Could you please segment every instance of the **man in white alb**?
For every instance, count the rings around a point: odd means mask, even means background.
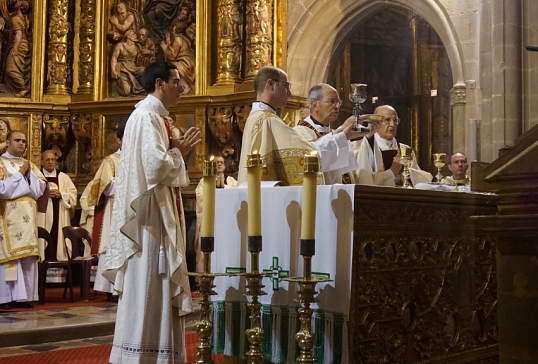
[[[153,62],[146,67],[140,82],[149,95],[140,102],[127,121],[122,146],[122,152],[116,184],[116,192],[104,276],[112,282],[119,298],[110,363],[160,363],[184,363],[186,359],[184,343],[184,315],[193,311],[187,270],[184,214],[181,202],[180,188],[188,186],[189,182],[184,156],[201,141],[199,129],[194,127],[188,129],[183,136],[176,138],[172,134],[168,109],[176,105],[183,90],[176,65],[166,62]]]

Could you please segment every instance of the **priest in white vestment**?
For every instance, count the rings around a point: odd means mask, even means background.
[[[357,160],[359,167],[353,173],[354,180],[356,184],[361,184],[383,186],[395,186],[402,183],[402,179],[403,165],[400,161],[400,148],[407,145],[398,142],[395,138],[400,120],[395,109],[387,104],[376,108],[374,114],[383,116],[383,119],[379,126],[379,130],[371,137],[365,138],[357,143]],[[428,172],[421,170],[416,161],[415,153],[413,151],[411,164],[409,167],[410,177],[412,184],[431,182],[433,176]]]
[[[56,245],[56,256],[59,261],[67,261],[68,259],[62,228],[66,226],[71,226],[71,222],[77,202],[77,196],[78,192],[76,187],[68,175],[56,169],[56,155],[50,149],[42,153],[41,165],[43,174],[49,184],[49,198],[46,213],[40,216],[39,226],[44,227],[51,235],[52,240]],[[44,248],[41,252],[41,258],[44,259]]]
[[[46,191],[47,185],[38,167],[34,165],[22,157],[26,149],[26,137],[24,133],[19,131],[14,131],[7,134],[7,150],[0,158],[0,207],[3,221],[0,225],[0,308],[7,309],[20,307],[25,308],[32,307],[31,301],[38,301],[38,263],[39,251],[37,235],[38,205],[37,201]]]
[[[91,226],[92,243],[91,254],[98,255],[99,259],[94,284],[94,290],[108,293],[108,299],[112,301],[113,286],[102,274],[104,268],[106,257],[105,255],[107,250],[110,233],[110,227],[115,196],[115,181],[119,168],[122,141],[124,129],[120,127],[116,132],[118,147],[117,151],[106,156],[100,165],[93,179],[90,183],[89,194],[85,203],[88,209],[93,208],[93,222]]]
[[[175,65],[167,62],[154,62],[147,66],[142,76],[141,84],[149,94],[144,100],[140,101],[126,123],[116,187],[116,194],[104,275],[113,282],[119,298],[113,344],[110,359],[110,363],[184,363],[186,359],[184,343],[184,315],[193,311],[187,271],[184,215],[181,202],[180,188],[190,185],[184,157],[201,139],[199,129],[192,127],[177,139],[173,137],[168,118],[168,109],[176,105],[183,90],[179,73]]]
[[[331,146],[326,143],[336,139],[330,124],[337,120],[340,108],[342,102],[335,88],[325,83],[321,83],[313,86],[310,88],[307,102],[309,107],[310,115],[304,119],[299,120],[294,128],[303,138],[310,142],[315,142],[319,140],[322,144],[318,147],[321,149],[330,149]],[[324,176],[325,184],[346,183],[352,183],[351,179],[345,171],[349,170],[346,165],[346,169],[342,170],[338,169],[330,171],[324,171]],[[353,170],[358,167],[351,143],[347,140],[337,140],[343,144],[337,146],[343,156],[347,155],[349,159],[348,166],[353,166]],[[356,118],[352,116],[346,120],[345,125],[354,124]]]
[[[453,154],[450,158],[448,165],[448,169],[452,172],[452,175],[444,177],[441,181],[441,183],[462,186],[470,186],[470,179],[467,172],[469,166],[466,155],[460,152],[458,152]]]
[[[238,184],[246,183],[246,163],[247,155],[255,153],[260,154],[263,164],[262,171],[262,180],[269,181],[281,181],[287,185],[303,185],[304,156],[313,152],[318,152],[322,172],[336,171],[340,174],[356,169],[357,165],[350,155],[348,140],[358,138],[367,134],[354,131],[352,123],[346,124],[316,141],[310,142],[283,121],[277,114],[277,110],[285,106],[288,98],[291,94],[291,85],[285,72],[277,67],[267,66],[260,69],[254,79],[254,87],[257,94],[257,101],[253,103],[250,115],[247,119],[243,134],[238,176]],[[317,184],[324,184],[324,179],[321,173]]]

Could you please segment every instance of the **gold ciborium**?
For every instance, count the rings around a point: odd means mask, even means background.
[[[402,173],[403,183],[402,187],[405,188],[412,188],[411,183],[410,185],[409,180],[410,176],[409,167],[412,161],[412,148],[405,146],[401,147],[400,148],[400,161],[404,166],[403,172]]]
[[[437,183],[441,183],[443,176],[441,173],[441,169],[445,166],[445,163],[446,153],[433,153],[433,159],[435,168],[436,167],[438,171],[436,176],[437,182]]]

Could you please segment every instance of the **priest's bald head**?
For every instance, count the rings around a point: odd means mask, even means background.
[[[272,66],[267,66],[260,69],[254,79],[254,88],[257,94],[257,101],[260,101],[270,105],[275,109],[285,107],[287,100],[291,95],[291,83],[289,82],[287,74],[280,68]]]
[[[382,138],[386,140],[392,140],[396,136],[400,120],[396,111],[392,106],[388,105],[383,105],[375,108],[374,114],[383,116],[383,119],[380,124],[377,134]]]

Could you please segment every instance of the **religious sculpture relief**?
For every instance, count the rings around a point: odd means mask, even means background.
[[[243,21],[243,12],[242,3],[236,0],[221,0],[217,8],[218,18],[218,36],[219,42],[218,47],[217,76],[217,80],[216,84],[234,84],[240,80],[241,55],[242,51]]]
[[[80,31],[79,35],[80,39],[79,48],[79,84],[78,93],[87,94],[92,93],[93,89],[94,70],[94,52],[95,30],[95,0],[86,0],[81,3],[80,26]]]
[[[235,118],[231,107],[223,107],[221,108],[213,108],[208,111],[208,126],[210,131],[220,148],[220,154],[225,158],[235,155],[235,146],[236,144],[234,132],[234,128]]]
[[[464,84],[462,85],[455,85],[450,94],[450,99],[451,105],[456,105],[465,104],[466,102],[466,89]]]
[[[0,59],[0,63],[3,67],[4,72],[0,91],[18,97],[29,97],[31,86],[30,82],[31,78],[31,72],[32,36],[30,31],[31,27],[30,21],[31,17],[31,3],[27,0],[18,0],[14,1],[0,0],[0,29],[1,33],[0,40],[2,44],[1,48],[7,50],[3,53],[6,59]]]
[[[53,151],[60,160],[65,150],[66,145],[67,141],[67,135],[69,127],[69,115],[50,115],[46,114],[43,118],[44,136],[44,149],[49,149]]]
[[[123,36],[123,40],[115,45],[113,53],[111,57],[110,68],[111,78],[116,81],[112,85],[112,90],[123,96],[131,96],[145,93],[139,82],[145,67],[136,65],[139,54],[139,47],[137,44],[138,39],[134,30],[128,30]]]
[[[184,94],[194,93],[195,71],[196,2],[191,0],[147,0],[143,6],[139,1],[132,2],[130,8],[126,2],[119,2],[113,7],[108,26],[107,40],[111,44],[109,48],[110,58],[109,70],[110,90],[110,97],[125,97],[143,94],[144,91],[140,84],[140,76],[147,65],[157,60],[164,60],[176,64],[185,90]]]
[[[0,154],[4,153],[6,149],[6,146],[7,134],[12,131],[12,129],[9,122],[6,118],[0,118]]]
[[[93,118],[91,114],[87,114],[83,115],[72,115],[71,120],[72,131],[76,140],[79,144],[81,151],[78,155],[83,155],[82,172],[87,173],[91,172],[91,150],[92,128],[92,124]]]
[[[165,39],[160,44],[164,54],[164,60],[175,64],[182,79],[185,94],[193,93],[195,77],[195,54],[190,40],[186,34],[186,23],[179,21],[177,21],[172,24],[170,31],[165,34]]]
[[[246,33],[247,37],[246,42],[247,49],[246,62],[246,80],[252,80],[259,69],[264,66],[272,64],[272,43],[273,39],[272,32],[272,23],[273,13],[272,2],[268,0],[248,0],[246,4]]]

